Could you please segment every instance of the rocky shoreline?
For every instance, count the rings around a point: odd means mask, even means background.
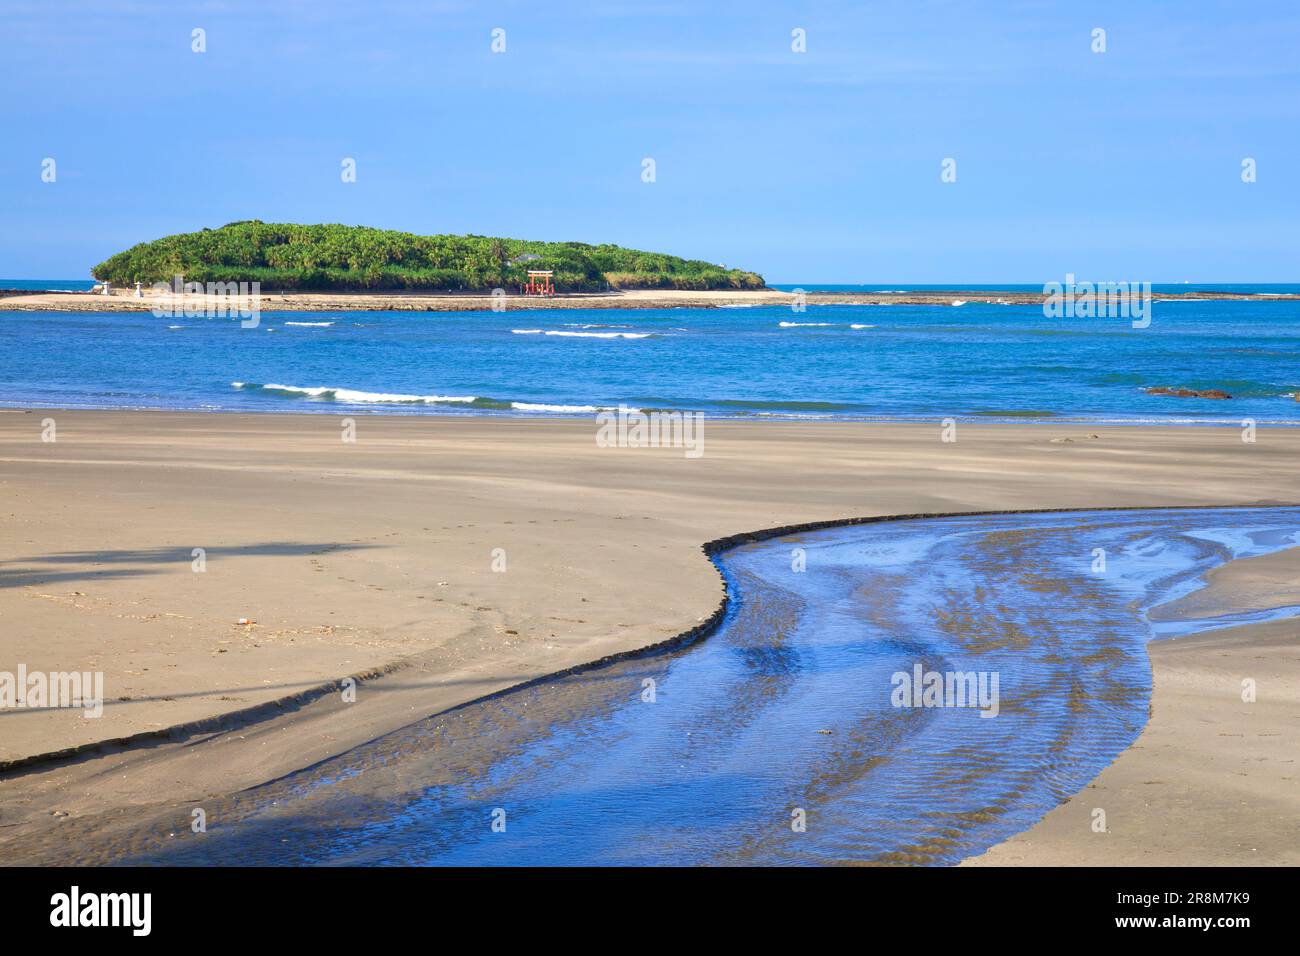
[[[491,294],[446,293],[261,292],[258,307],[263,311],[488,311],[499,302],[505,310],[570,309],[738,308],[777,305],[791,307],[800,303],[794,292],[773,289],[700,291],[644,290],[559,294],[550,297],[509,295],[496,299]],[[109,295],[87,292],[44,293],[25,290],[0,290],[0,310],[99,312],[170,310],[217,311],[224,300],[218,296],[158,294],[149,291],[137,299],[133,290],[115,290]],[[802,294],[802,304],[822,306],[839,305],[889,306],[914,305],[961,307],[966,304],[1041,305],[1049,296],[1039,292],[972,290],[956,289],[901,293],[864,292],[860,293],[810,292]],[[1153,301],[1300,301],[1300,294],[1259,295],[1229,292],[1198,291],[1161,295]]]

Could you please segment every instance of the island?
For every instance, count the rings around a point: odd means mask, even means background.
[[[183,276],[186,282],[259,282],[263,291],[374,292],[518,292],[529,285],[529,273],[547,273],[554,292],[601,292],[654,289],[691,291],[764,289],[761,275],[708,262],[602,244],[536,241],[474,235],[426,235],[349,225],[273,223],[247,220],[141,243],[112,256],[92,268],[93,277],[116,286],[150,285]]]
[[[253,219],[144,242],[109,257],[90,270],[100,285],[85,291],[0,288],[0,311],[128,312],[223,311],[223,293],[213,293],[212,286],[239,286],[241,295],[267,311],[481,311],[489,308],[626,309],[784,307],[800,312],[811,306],[1029,306],[1048,309],[1060,292],[1060,283],[1047,283],[1042,290],[1011,287],[920,286],[909,289],[843,286],[834,288],[769,287],[760,274],[707,261],[604,244],[538,241],[474,235],[429,235],[338,224],[268,223]],[[1156,292],[1153,301],[1236,301],[1275,302],[1300,299],[1300,294],[1219,289]],[[1094,299],[1099,291],[1088,285],[1074,296],[1080,301]]]

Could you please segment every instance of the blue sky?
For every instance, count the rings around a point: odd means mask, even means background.
[[[1044,282],[1074,271],[1080,278],[1167,281],[1294,281],[1300,278],[1300,6],[1293,2],[657,3],[245,2],[0,2],[0,278],[79,278],[104,257],[137,242],[239,219],[357,223],[397,229],[618,243],[754,268],[772,282]],[[356,158],[357,182],[340,179],[342,158]],[[941,162],[956,159],[957,182],[940,182]],[[206,30],[207,52],[191,52],[191,30]],[[1245,157],[1257,160],[1257,183],[1240,180]],[[56,159],[57,182],[40,181],[45,157]],[[794,28],[806,30],[807,53],[791,52]],[[506,52],[491,52],[491,31],[506,30]],[[1106,53],[1091,52],[1096,27],[1106,29]],[[641,182],[645,157],[656,162],[656,182]]]

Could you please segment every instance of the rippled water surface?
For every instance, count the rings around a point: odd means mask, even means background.
[[[209,806],[209,833],[193,836],[182,823],[163,847],[153,836],[136,845],[131,862],[382,864],[666,864],[955,863],[1025,829],[1086,784],[1135,739],[1148,718],[1147,610],[1196,589],[1205,570],[1229,560],[1297,545],[1300,509],[1213,509],[962,517],[895,521],[825,530],[743,546],[721,557],[734,599],[722,629],[694,647],[620,663],[507,694],[424,720],[312,769]],[[895,673],[912,673],[918,663],[925,670],[998,674],[998,716],[984,718],[977,707],[894,707]],[[1194,632],[1206,622],[1165,622],[1163,634]],[[791,825],[800,810],[807,820],[804,833]]]
[[[256,328],[243,328],[237,319],[124,313],[0,312],[0,405],[346,413],[472,415],[569,414],[589,417],[599,407],[702,410],[712,418],[805,418],[1041,420],[1196,422],[1299,422],[1300,302],[1274,299],[1261,287],[1255,301],[1156,301],[1149,328],[1135,330],[1128,319],[1052,319],[1039,307],[971,302],[962,306],[811,306],[800,314],[781,306],[727,309],[508,309],[502,313],[274,312],[272,295]],[[1224,390],[1231,401],[1149,394],[1143,389],[1158,386]]]

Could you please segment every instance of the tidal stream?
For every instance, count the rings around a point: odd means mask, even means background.
[[[953,864],[1024,830],[1087,784],[1133,742],[1147,721],[1151,674],[1145,645],[1157,632],[1147,613],[1196,589],[1215,565],[1299,545],[1299,508],[1256,508],[1019,514],[901,520],[828,529],[742,545],[719,557],[732,599],[725,621],[713,636],[676,651],[630,659],[490,698],[429,718],[287,778],[226,798],[208,811],[208,833],[181,830],[120,862],[184,864]],[[975,691],[965,706],[899,706],[904,674],[913,679],[919,667]],[[1159,636],[1174,637],[1227,622],[1164,620]]]

